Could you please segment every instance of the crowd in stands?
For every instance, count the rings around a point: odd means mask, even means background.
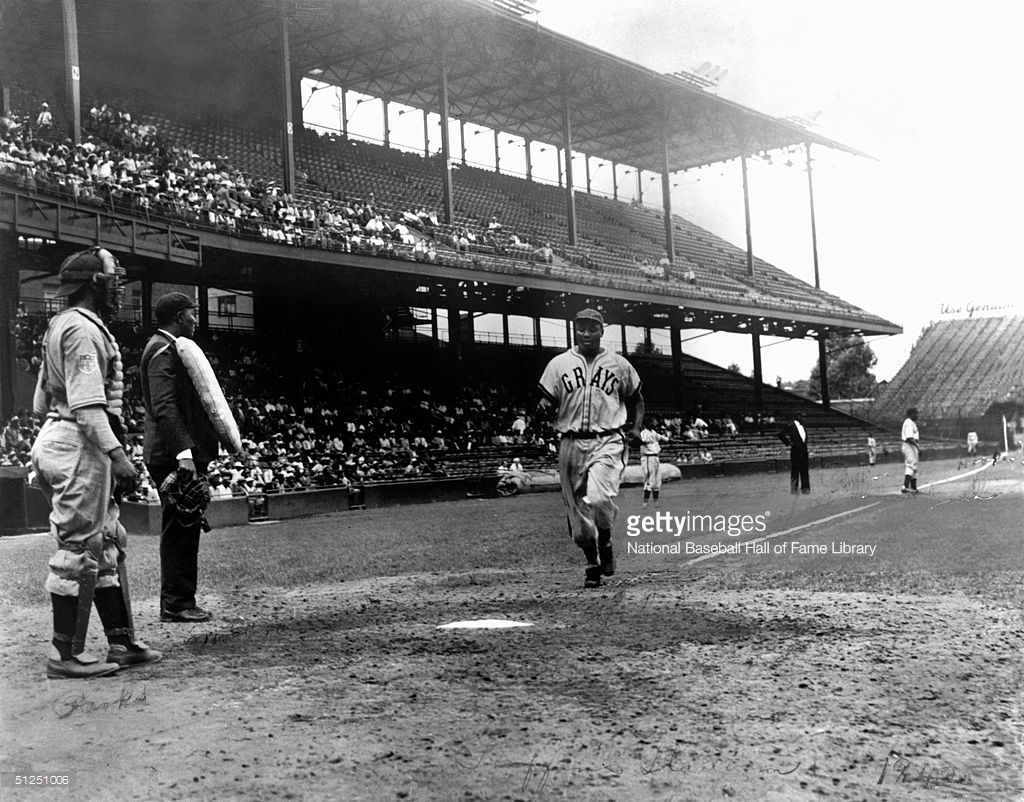
[[[85,206],[223,231],[229,235],[271,241],[288,245],[426,262],[477,263],[490,255],[551,266],[557,260],[551,242],[506,225],[494,214],[487,223],[442,225],[435,210],[425,206],[382,208],[370,192],[360,197],[344,197],[342,191],[308,200],[286,193],[277,181],[241,170],[224,154],[200,154],[183,145],[169,144],[156,123],[140,121],[119,104],[93,103],[83,120],[83,141],[76,146],[54,123],[47,107],[37,115],[12,113],[0,119],[0,179],[20,189],[65,197]],[[636,259],[637,275],[668,280],[676,279],[666,253],[657,265]],[[566,256],[570,261],[589,270],[596,265],[584,248]],[[688,283],[696,282],[691,265],[677,277]]]
[[[501,386],[481,382],[467,384],[457,390],[445,390],[388,376],[365,379],[321,366],[303,383],[302,402],[297,404],[283,394],[292,384],[276,374],[264,348],[260,359],[248,338],[213,335],[205,348],[228,397],[243,437],[245,452],[240,458],[226,456],[209,467],[218,495],[244,495],[301,490],[320,487],[357,486],[371,482],[449,476],[451,458],[491,450],[507,454],[510,446],[549,462],[554,449],[550,422],[533,420],[526,412],[537,400],[518,395]],[[133,323],[116,320],[110,325],[120,343],[125,367],[125,406],[130,455],[144,475],[134,499],[155,501],[155,492],[144,473],[141,434],[144,412],[137,367],[146,333]],[[0,465],[30,465],[30,447],[40,426],[27,410],[7,421],[0,442]],[[35,359],[19,358],[21,368],[36,372],[47,315],[19,313],[19,353]]]

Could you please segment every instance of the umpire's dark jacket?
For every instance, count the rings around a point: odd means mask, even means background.
[[[802,439],[794,421],[784,425],[780,431],[780,438],[790,449],[791,460],[797,465],[806,466],[809,460],[808,446],[806,438],[806,425],[804,428],[805,435]]]
[[[191,448],[193,459],[201,472],[218,455],[219,441],[200,399],[170,337],[162,332],[157,332],[146,345],[140,363],[140,376],[145,405],[144,446],[144,460],[147,465],[177,465],[177,454]]]

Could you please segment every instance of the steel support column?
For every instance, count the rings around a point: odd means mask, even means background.
[[[753,372],[755,412],[760,413],[763,409],[763,376],[761,355],[760,332],[754,330],[751,334],[753,365]]]
[[[0,418],[6,423],[16,410],[15,405],[14,383],[17,367],[17,343],[14,331],[20,299],[20,272],[16,261],[17,247],[17,236],[3,231],[0,235]]]
[[[663,129],[662,148],[662,171],[661,175],[665,241],[665,248],[669,261],[675,261],[671,195],[671,177],[669,167],[668,136],[667,130]]]
[[[564,148],[566,187],[566,200],[568,235],[568,245],[576,246],[578,240],[573,176],[572,167],[572,136],[571,119],[568,96],[563,93],[562,100],[562,120]]]
[[[279,8],[279,34],[282,101],[281,113],[283,121],[282,153],[283,159],[283,186],[285,193],[292,194],[295,189],[295,161],[293,105],[290,54],[289,28],[287,12],[288,4],[281,4]]]
[[[809,205],[813,260],[815,284],[815,289],[820,289],[820,281],[816,223],[812,169],[811,144],[806,142],[805,146],[806,152],[806,169],[808,181]]]
[[[78,43],[76,0],[62,0],[62,9],[66,87],[66,99],[72,142],[76,145],[81,144],[81,124],[80,71]]]
[[[747,275],[753,277],[754,273],[751,218],[747,161],[746,156],[741,156],[741,167],[745,222],[746,243],[747,247],[746,253],[747,271]]]
[[[673,402],[676,412],[682,411],[683,407],[682,366],[681,332],[679,324],[673,321],[670,325],[672,372]]]
[[[448,111],[449,106],[447,65],[443,53],[440,62],[439,79],[441,147],[442,214],[442,221],[449,226],[454,221],[453,190],[450,160],[449,121]],[[466,157],[464,124],[460,121],[462,153],[462,160],[464,165]]]
[[[827,335],[824,331],[818,334],[819,360],[819,366],[822,406],[827,409],[831,408],[831,403],[829,387],[828,374]]]

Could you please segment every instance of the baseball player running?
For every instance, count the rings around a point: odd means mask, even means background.
[[[669,437],[656,431],[656,423],[652,416],[647,416],[640,437],[641,444],[640,449],[643,484],[643,506],[647,507],[653,494],[654,505],[658,505],[661,485],[660,460],[661,443],[669,441]]]
[[[574,319],[575,347],[553,358],[545,368],[539,383],[543,396],[539,407],[556,409],[555,430],[561,435],[558,460],[561,489],[571,536],[582,550],[587,561],[584,587],[599,588],[602,577],[614,574],[612,531],[618,510],[615,502],[627,457],[625,426],[630,424],[629,436],[638,440],[645,408],[638,373],[624,358],[601,347],[605,321],[599,311],[587,308],[577,313]]]

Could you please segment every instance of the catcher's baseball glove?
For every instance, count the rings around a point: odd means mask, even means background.
[[[183,470],[177,470],[168,475],[161,485],[160,494],[165,501],[166,506],[182,526],[187,528],[199,523],[204,531],[210,531],[210,527],[204,515],[212,497],[211,490],[206,477]]]

